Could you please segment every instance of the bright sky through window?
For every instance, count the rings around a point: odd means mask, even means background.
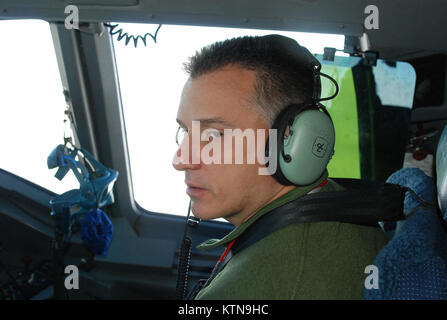
[[[56,193],[61,193],[79,187],[79,183],[71,172],[61,181],[53,177],[57,169],[49,170],[47,166],[47,157],[56,146],[64,142],[64,112],[66,105],[60,76],[50,30],[48,22],[37,20],[6,20],[0,22],[0,85],[0,168],[20,176]]]

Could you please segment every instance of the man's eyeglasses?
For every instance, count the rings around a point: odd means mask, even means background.
[[[186,129],[180,126],[179,126],[176,133],[176,142],[179,147],[185,137],[187,136],[188,132]]]
[[[207,128],[201,132],[199,136],[201,142],[210,142],[214,139],[216,139],[222,137],[222,133],[217,130],[218,129]],[[180,126],[179,126],[176,133],[176,142],[178,146],[180,146],[183,140],[189,133],[186,129]]]

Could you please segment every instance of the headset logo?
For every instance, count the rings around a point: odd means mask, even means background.
[[[316,157],[323,158],[325,154],[327,149],[328,141],[325,139],[321,137],[317,137],[315,141],[314,142],[312,152]]]

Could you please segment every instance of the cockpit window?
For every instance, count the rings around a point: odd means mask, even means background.
[[[131,39],[126,47],[124,37],[118,42],[118,33],[113,38],[126,126],[134,193],[135,200],[144,208],[151,211],[174,214],[186,214],[189,199],[185,193],[184,174],[173,169],[171,162],[178,145],[174,142],[178,126],[175,120],[181,92],[187,77],[182,68],[184,62],[198,50],[204,46],[220,40],[247,35],[282,34],[293,38],[314,53],[322,53],[325,46],[339,48],[343,48],[345,36],[245,29],[200,27],[163,25],[158,31],[155,44],[151,37],[146,37],[147,46],[140,40],[136,47]],[[149,32],[154,36],[159,25],[139,24],[120,24],[114,31],[122,30],[122,36],[126,32],[130,35],[144,35]]]
[[[79,184],[71,172],[61,182],[54,177],[55,169],[49,170],[47,166],[47,155],[59,144],[64,143],[64,112],[66,105],[60,76],[49,26],[48,22],[37,20],[2,20],[0,24],[1,43],[0,58],[0,106],[0,168],[8,171],[42,186],[56,193],[62,193],[71,189],[78,188]]]

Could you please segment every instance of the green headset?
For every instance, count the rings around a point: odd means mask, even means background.
[[[284,185],[297,185],[302,186],[311,184],[319,179],[324,173],[328,163],[334,154],[335,132],[332,120],[327,110],[319,101],[334,99],[339,90],[337,82],[329,76],[320,72],[321,66],[320,62],[306,49],[293,40],[293,53],[299,64],[310,71],[313,76],[313,96],[300,104],[292,104],[283,109],[274,120],[272,128],[277,130],[277,165],[275,171],[271,173],[278,182]],[[320,76],[326,77],[335,84],[336,92],[331,97],[321,98],[321,81]],[[272,39],[287,44],[286,50],[290,50],[291,39],[276,35],[269,35]],[[269,142],[266,144],[266,155],[270,154]]]

